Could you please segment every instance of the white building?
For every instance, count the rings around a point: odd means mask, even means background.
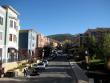
[[[2,32],[3,31],[2,35],[4,36],[4,42],[1,44],[3,45],[2,48],[4,48],[4,49],[1,54],[2,54],[2,62],[12,62],[17,60],[18,56],[18,51],[17,53],[18,47],[18,39],[19,29],[20,29],[18,16],[19,14],[17,11],[10,6],[2,6],[1,5],[0,10],[1,11],[3,12],[0,12],[0,15],[2,15],[3,19],[3,23],[4,22],[2,26],[3,29],[3,26],[5,30],[0,31]]]
[[[5,46],[5,24],[6,14],[6,10],[2,7],[0,5],[0,60],[1,62],[3,58],[4,60],[5,56],[2,55],[5,55],[5,48],[4,50]]]
[[[21,57],[25,56],[24,60],[25,59],[28,58],[32,59],[30,58],[35,57],[36,47],[37,42],[36,44],[37,40],[36,42],[37,36],[35,35],[37,35],[36,31],[35,31],[31,29],[27,30],[20,30],[19,33],[19,50],[21,53],[20,55],[19,53],[19,58],[22,59],[24,59]],[[23,52],[24,51],[26,52]]]

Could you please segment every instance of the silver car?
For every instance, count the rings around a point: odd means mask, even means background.
[[[42,62],[43,63],[38,63],[37,66],[37,68],[41,69],[45,69],[46,65]]]

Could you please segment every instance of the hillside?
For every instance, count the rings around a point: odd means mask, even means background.
[[[50,35],[46,37],[51,38],[57,40],[61,42],[65,40],[72,40],[74,35],[70,34],[56,34],[54,35]]]

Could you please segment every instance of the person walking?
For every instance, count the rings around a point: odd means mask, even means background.
[[[27,76],[27,70],[25,69],[23,70],[24,76]]]

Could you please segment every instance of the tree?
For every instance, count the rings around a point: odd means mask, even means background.
[[[106,56],[110,56],[110,34],[105,34],[104,38],[103,47],[104,55]]]
[[[69,53],[69,49],[73,48],[72,47],[72,41],[70,40],[66,40],[62,42],[63,46],[63,49],[65,53]]]
[[[96,40],[94,36],[87,36],[89,37],[85,37],[85,45],[84,45],[86,50],[88,51],[89,55],[89,56],[93,56],[96,52]]]
[[[103,46],[103,50],[105,58],[105,62],[107,66],[108,69],[110,69],[110,34],[105,34],[104,39]]]

